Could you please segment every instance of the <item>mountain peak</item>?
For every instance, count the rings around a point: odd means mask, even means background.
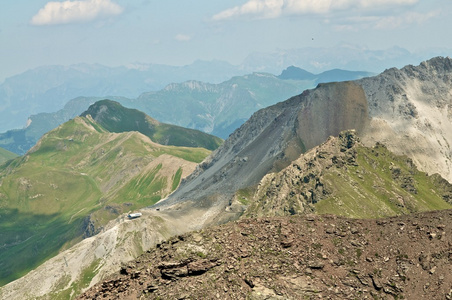
[[[83,113],[80,115],[85,117],[89,115],[97,122],[105,125],[107,130],[115,132],[120,129],[113,125],[114,123],[123,122],[124,118],[128,118],[133,117],[139,120],[145,120],[149,122],[153,125],[158,125],[160,124],[157,120],[153,119],[142,112],[135,109],[131,109],[123,107],[120,103],[112,100],[105,99],[98,101],[93,104]],[[124,127],[124,131],[131,131],[126,129]]]
[[[201,147],[210,150],[214,150],[222,143],[222,139],[197,130],[185,128],[169,124],[161,123],[138,110],[124,107],[116,101],[106,100],[101,100],[90,106],[81,116],[85,117],[89,115],[102,127],[111,132],[117,133],[131,131],[137,131],[147,136],[153,141],[160,144],[165,145],[192,147]]]
[[[289,67],[282,71],[282,73],[278,76],[276,76],[280,79],[289,80],[287,79],[306,80],[310,80],[315,79],[316,75],[305,70],[294,66],[289,66]]]

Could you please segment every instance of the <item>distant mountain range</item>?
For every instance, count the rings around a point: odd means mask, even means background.
[[[170,84],[160,91],[144,93],[137,98],[133,99],[122,97],[107,97],[128,107],[137,109],[162,122],[199,130],[225,139],[257,110],[284,100],[301,92],[306,89],[314,87],[319,83],[331,80],[339,81],[356,79],[372,75],[367,72],[356,72],[340,70],[332,70],[316,75],[295,67],[290,67],[279,76],[275,76],[267,73],[255,73],[243,76],[237,76],[218,84],[214,84],[197,81]],[[69,101],[62,109],[52,113],[43,113],[30,116],[27,128],[12,130],[0,134],[0,146],[18,154],[23,154],[31,148],[43,134],[86,110],[89,105],[104,98],[98,97],[79,97]],[[309,76],[299,76],[303,72],[308,73]]]
[[[309,72],[305,70],[294,66],[290,66],[281,73],[282,74],[277,77],[284,80],[290,80],[288,79],[297,80],[313,80],[316,84],[330,82],[337,82],[349,80],[353,80],[370,76],[375,75],[369,72],[350,71],[338,69],[329,70],[318,74],[314,74]]]
[[[440,55],[445,56],[450,55],[450,49],[435,49],[420,53],[412,53],[402,48],[396,47],[383,50],[372,50],[356,46],[344,44],[329,48],[318,48],[310,47],[286,50],[280,50],[270,53],[253,53],[246,57],[242,63],[235,65],[221,61],[197,61],[185,66],[174,66],[155,64],[136,63],[118,67],[108,67],[96,64],[82,64],[67,66],[43,66],[5,79],[0,85],[0,133],[12,129],[19,129],[24,127],[29,116],[41,113],[55,112],[63,107],[70,100],[77,97],[97,97],[120,96],[130,98],[138,97],[141,93],[160,90],[170,83],[178,83],[189,80],[201,81],[211,83],[220,83],[234,76],[239,76],[255,72],[264,72],[274,74],[278,74],[284,69],[292,65],[301,67],[315,73],[320,73],[331,69],[364,70],[375,73],[379,73],[389,67],[401,67],[408,64],[413,64],[431,57]]]
[[[62,108],[71,99],[82,96],[99,97],[113,96],[136,97],[144,92],[160,90],[169,83],[190,80],[200,80],[214,83],[224,81],[233,76],[247,73],[227,63],[216,61],[207,62],[198,61],[190,65],[180,67],[151,64],[140,64],[118,67],[110,67],[94,64],[83,64],[68,66],[43,66],[6,79],[0,86],[0,132],[24,127],[29,116],[41,113],[52,113]]]
[[[427,49],[424,51],[412,52],[400,47],[394,47],[386,49],[374,50],[350,44],[340,44],[336,46],[328,48],[318,47],[311,47],[288,49],[281,49],[271,52],[261,52],[251,53],[241,64],[243,69],[263,72],[276,73],[285,68],[292,65],[301,67],[315,73],[323,72],[332,69],[361,70],[365,70],[376,73],[380,73],[387,69],[394,67],[401,68],[406,65],[413,64],[423,61],[436,56],[447,56],[451,55],[451,49]]]

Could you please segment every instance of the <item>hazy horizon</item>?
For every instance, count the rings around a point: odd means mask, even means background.
[[[452,9],[452,2],[445,0],[377,0],[373,1],[353,0],[338,1],[320,0],[238,0],[219,2],[203,0],[192,2],[177,0],[158,1],[142,0],[98,0],[56,1],[40,0],[32,1],[19,0],[3,3],[0,12],[0,60],[2,67],[0,71],[0,83],[6,78],[43,65],[69,65],[81,63],[121,66],[135,63],[160,64],[179,66],[188,65],[197,60],[222,60],[238,66],[252,53],[272,53],[285,49],[302,49],[310,47],[317,49],[329,49],[345,45],[364,50],[384,52],[394,47],[399,47],[413,54],[423,53],[423,57],[452,52],[452,40],[448,39]],[[308,66],[299,66],[313,72]]]

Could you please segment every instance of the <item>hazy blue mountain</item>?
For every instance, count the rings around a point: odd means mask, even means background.
[[[281,101],[299,93],[308,88],[314,87],[316,83],[311,80],[283,80],[271,74],[265,73],[254,73],[246,76],[238,76],[219,84],[212,84],[196,81],[189,81],[178,84],[170,84],[164,89],[157,92],[146,93],[126,105],[141,110],[150,116],[162,122],[200,130],[220,137],[225,138],[248,119],[255,111]]]
[[[316,75],[301,68],[300,68],[293,66],[289,66],[289,67],[282,71],[282,72],[278,77],[278,78],[286,80],[292,79],[295,80],[314,80],[316,77]]]
[[[351,80],[348,78],[350,78],[358,79],[375,75],[377,75],[369,72],[361,71],[350,71],[338,69],[334,69],[332,70],[326,71],[319,74],[317,76],[316,82],[318,83],[337,82]]]
[[[371,74],[367,72],[355,72],[339,70],[334,70],[311,76],[309,72],[304,71],[306,76],[287,80],[280,79],[287,70],[278,77],[267,73],[254,73],[250,75],[235,77],[225,82],[218,84],[208,84],[195,81],[191,81],[180,84],[171,84],[159,92],[145,93],[129,105],[143,111],[152,117],[164,122],[201,130],[225,139],[237,128],[242,124],[257,110],[269,106],[298,94],[306,89],[313,88],[319,83],[329,79],[336,81],[342,81],[358,79]]]
[[[426,60],[435,56],[447,56],[451,53],[450,49],[431,49],[421,52],[412,52],[400,47],[393,47],[388,49],[374,50],[353,45],[347,44],[342,44],[334,47],[326,48],[313,46],[309,47],[290,49],[282,49],[272,52],[255,52],[246,57],[242,63],[242,69],[249,70],[267,72],[275,74],[290,65],[299,66],[314,73],[318,73],[336,68],[348,70],[365,70],[376,73],[379,73],[389,68],[394,67],[400,68],[409,64],[416,64],[420,61]],[[315,39],[313,43],[315,46]]]
[[[352,71],[337,69],[330,70],[320,73],[316,75],[305,70],[294,66],[290,66],[281,73],[277,78],[288,80],[288,79],[297,80],[314,80],[316,83],[337,82],[357,79],[371,76],[376,74],[370,72],[360,71]]]
[[[246,72],[225,62],[215,61],[206,62],[198,61],[190,65],[184,66],[173,66],[150,64],[139,64],[117,67],[110,67],[94,64],[81,64],[69,66],[43,66],[6,79],[0,86],[0,132],[24,127],[29,116],[44,112],[54,112],[62,108],[69,100],[80,96],[105,97],[113,95],[128,97],[137,97],[142,93],[161,89],[170,83],[191,80],[200,80],[214,83],[226,80],[236,75],[240,75]]]

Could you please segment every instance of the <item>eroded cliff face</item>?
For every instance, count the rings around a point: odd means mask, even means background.
[[[355,129],[360,133],[364,133],[370,121],[367,101],[365,92],[361,86],[354,82],[341,82],[337,83],[320,84],[315,90],[305,92],[307,96],[298,113],[296,130],[298,135],[308,150],[321,144],[330,136],[338,136],[341,131],[349,129]]]

